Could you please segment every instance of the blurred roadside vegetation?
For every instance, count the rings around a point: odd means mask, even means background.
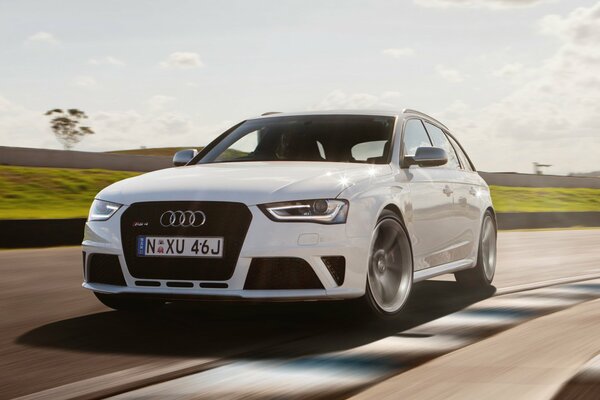
[[[600,211],[600,189],[586,188],[541,188],[519,187],[496,186],[492,185],[490,187],[495,208],[499,212],[568,212],[591,211]]]
[[[0,219],[29,219],[86,217],[88,213],[91,202],[98,191],[116,181],[140,174],[136,172],[113,171],[93,169],[73,169],[7,166],[0,166]]]
[[[90,204],[96,194],[105,187],[116,181],[138,175],[137,172],[114,171],[91,169],[74,169],[0,166],[0,219],[74,218],[87,216]],[[600,189],[574,188],[535,188],[491,186],[493,199],[497,212],[538,212],[561,211],[600,211]]]

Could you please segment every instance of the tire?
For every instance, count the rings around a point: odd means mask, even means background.
[[[396,214],[385,209],[380,216],[374,229],[367,270],[366,294],[362,299],[363,307],[367,309],[369,316],[382,320],[392,320],[400,314],[410,295],[413,281],[413,260],[411,243],[405,227]]]
[[[484,215],[482,223],[478,250],[477,263],[475,267],[457,272],[454,274],[457,282],[464,287],[485,289],[490,286],[494,277],[496,264],[497,246],[497,232],[496,223],[492,213],[488,210]]]
[[[115,310],[121,311],[140,312],[147,312],[156,310],[162,307],[165,303],[164,301],[156,299],[137,298],[119,295],[94,292],[94,293],[98,300],[106,306]]]

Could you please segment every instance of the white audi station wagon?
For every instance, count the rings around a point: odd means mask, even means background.
[[[490,285],[496,269],[496,219],[488,187],[476,170],[463,148],[444,125],[426,114],[407,109],[401,112],[343,111],[299,113],[269,113],[234,125],[199,152],[185,149],[174,156],[174,167],[119,181],[101,191],[93,202],[86,225],[84,241],[84,287],[93,291],[104,305],[119,310],[147,310],[178,300],[252,299],[257,300],[334,300],[353,299],[372,315],[386,319],[398,315],[406,303],[414,283],[443,274],[453,273],[459,283],[474,289]]]

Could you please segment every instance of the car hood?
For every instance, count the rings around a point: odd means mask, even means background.
[[[282,201],[319,198],[335,198],[345,189],[363,180],[391,173],[391,167],[386,165],[358,164],[323,162],[240,162],[236,163],[220,163],[196,165],[165,169],[120,181],[104,189],[98,194],[96,198],[128,205],[135,202],[156,201],[223,201],[240,202],[250,205]]]

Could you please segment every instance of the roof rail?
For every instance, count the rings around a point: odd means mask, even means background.
[[[427,114],[424,113],[413,109],[408,109],[408,108],[401,111],[404,113],[416,114],[428,118],[437,123],[443,127],[447,130],[449,130],[447,126],[436,119]]]
[[[282,112],[274,111],[269,111],[271,112],[266,112],[260,115],[262,116],[266,116],[275,114],[279,114]]]

